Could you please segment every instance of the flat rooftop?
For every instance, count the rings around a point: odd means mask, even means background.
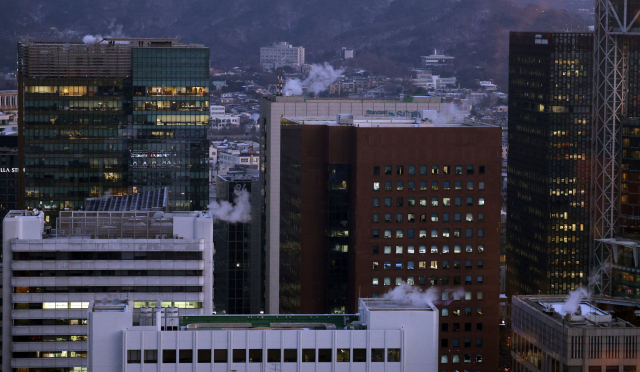
[[[366,299],[361,299],[360,303],[364,305],[368,310],[373,311],[386,311],[390,310],[399,311],[434,311],[435,307],[430,306],[426,304],[417,304],[413,302],[409,301],[403,301],[379,298],[370,298]]]
[[[491,125],[479,122],[467,123],[430,123],[421,121],[419,118],[411,119],[398,119],[376,118],[354,118],[352,123],[339,123],[335,118],[307,117],[285,117],[282,118],[288,120],[289,124],[308,125],[343,126],[370,128],[397,128],[401,127],[412,128],[446,128],[457,127],[461,128],[466,127],[496,127],[495,125]]]
[[[300,315],[268,315],[259,314],[255,315],[228,315],[184,316],[180,317],[179,325],[188,329],[213,330],[244,329],[322,329],[343,330],[352,322],[358,320],[358,316],[354,314]]]

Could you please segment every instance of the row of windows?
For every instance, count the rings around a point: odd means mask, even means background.
[[[448,238],[452,236],[458,238],[462,237],[462,229],[457,228],[453,229],[453,234],[451,234],[451,229],[446,228],[442,230],[442,238]],[[387,239],[393,238],[392,229],[385,229],[383,237]],[[399,239],[404,237],[404,233],[402,229],[395,229],[395,238]],[[470,238],[474,237],[472,228],[466,228],[465,231],[464,237]],[[427,238],[427,229],[418,230],[418,238]],[[430,236],[432,238],[439,238],[439,229],[431,229]],[[407,238],[415,238],[415,229],[407,229]],[[372,232],[372,238],[376,239],[380,237],[380,230],[374,229]],[[476,237],[480,238],[484,237],[484,228],[478,228]]]
[[[462,181],[455,181],[453,190],[457,191],[461,191],[463,187]],[[415,181],[407,181],[407,189],[411,191],[415,191],[416,187]],[[404,181],[396,181],[396,191],[404,191]],[[439,191],[439,181],[431,181],[431,191]],[[390,191],[393,189],[391,181],[384,181],[384,191]],[[422,192],[428,190],[427,181],[420,181],[419,188]],[[443,181],[443,185],[442,189],[445,191],[451,190],[451,181]],[[474,181],[466,181],[466,190],[470,191],[474,190]],[[381,182],[373,182],[373,191],[381,191]],[[478,190],[485,190],[485,182],[481,180],[478,184]]]
[[[28,336],[13,336],[13,342],[64,342],[73,341],[71,342],[80,341],[87,341],[87,335],[30,335]]]
[[[472,332],[472,323],[453,323],[451,328],[452,332],[459,332],[463,330],[465,332]],[[447,323],[441,323],[441,332],[445,333],[450,331],[449,330],[449,324]],[[476,323],[476,331],[483,331],[483,323]],[[461,327],[461,324],[462,324],[464,328]]]
[[[472,339],[470,338],[466,338],[462,339],[462,343],[461,343],[459,338],[454,338],[451,343],[451,347],[458,348],[462,346],[460,345],[464,345],[461,347],[467,348],[471,348],[472,346]],[[449,339],[441,339],[441,348],[448,348],[449,346]],[[483,345],[483,339],[481,338],[476,338],[475,343],[475,347],[482,347]]]
[[[453,285],[460,285],[462,284],[469,285],[473,284],[471,276],[466,276],[463,284],[460,276],[454,276]],[[392,277],[383,277],[383,282],[381,283],[385,286],[392,286]],[[394,282],[396,286],[398,286],[405,282],[405,278],[401,276],[396,277]],[[415,277],[409,275],[406,279],[406,283],[410,285],[415,285]],[[372,286],[380,286],[380,277],[372,277]],[[426,285],[426,277],[419,277],[418,285]],[[442,277],[442,285],[449,285],[448,277]],[[477,279],[476,284],[483,284],[483,276],[478,276]],[[481,297],[482,292],[478,292],[479,296]],[[445,297],[443,292],[443,300],[445,300],[444,297]],[[445,284],[444,278],[447,279]]]
[[[82,251],[84,252],[13,252],[13,261],[20,261],[24,260],[31,261],[70,260],[173,260],[202,260],[202,252],[192,252],[162,251],[122,251],[100,252]]]
[[[14,287],[13,293],[157,293],[162,292],[166,293],[177,292],[187,292],[191,293],[198,292],[202,292],[202,287],[198,286],[76,286],[58,286],[54,287]]]
[[[463,354],[462,357],[462,362],[467,363],[471,363],[472,361],[472,355],[470,354]],[[459,354],[453,354],[451,359],[451,363],[460,363],[461,359]],[[441,360],[439,361],[443,364],[449,363],[449,356],[447,355],[441,355]],[[475,362],[477,363],[481,363],[483,359],[481,354],[477,354],[475,357]]]
[[[85,309],[89,307],[89,302],[46,302],[42,303],[13,303],[13,309],[21,309],[25,310],[36,309]],[[202,302],[162,302],[160,306],[164,308],[168,307],[187,308],[191,309],[202,308]],[[134,308],[149,307],[156,307],[156,302],[140,302],[136,301],[134,304]]]
[[[431,197],[429,204],[427,199],[428,198],[422,197],[419,200],[419,206],[426,206],[430,204],[433,207],[438,207],[440,199],[437,197]],[[446,207],[451,206],[451,197],[442,197],[442,206]],[[396,197],[395,207],[404,207],[404,197]],[[416,205],[416,197],[407,197],[407,206],[411,207]],[[392,207],[392,197],[386,197],[383,199],[385,207]],[[462,197],[453,197],[454,206],[462,206]],[[465,204],[467,206],[474,206],[474,197],[466,197]],[[477,205],[481,206],[485,206],[485,198],[480,196],[477,200]],[[380,198],[373,198],[373,207],[380,207]]]
[[[12,272],[14,277],[71,277],[94,276],[202,276],[202,270],[39,270],[25,271],[17,270]]]
[[[473,309],[470,307],[466,307],[462,308],[458,307],[453,307],[451,313],[454,316],[462,316],[460,315],[468,316],[472,316],[473,314]],[[443,308],[441,308],[441,316],[444,317],[448,317],[450,314],[448,306]],[[484,315],[483,314],[483,307],[478,307],[477,306],[475,315],[480,316]],[[455,341],[454,344],[455,346]]]
[[[197,360],[194,359],[193,349],[163,349],[162,354],[162,363],[228,363],[228,349],[197,349]],[[372,348],[367,359],[367,349],[359,348],[352,349],[336,349],[335,362],[401,362],[401,350],[396,348]],[[268,349],[266,355],[266,363],[298,363],[298,349]],[[263,349],[232,349],[232,363],[263,363]],[[302,349],[301,362],[317,362],[321,363],[332,362],[333,358],[332,349]],[[158,363],[158,350],[127,350],[127,361],[131,364],[141,363],[144,356],[144,363]]]
[[[443,165],[442,170],[444,175],[454,174],[459,175],[463,174],[463,165],[456,165],[452,168],[450,165]],[[395,166],[397,175],[405,175],[405,166],[401,165]],[[430,171],[431,175],[438,175],[440,170],[439,165],[432,165]],[[393,172],[393,167],[390,165],[384,165],[384,175],[391,175]],[[407,168],[407,174],[412,175],[416,174],[416,166],[410,164]],[[428,174],[428,165],[421,165],[419,168],[419,174],[424,175]],[[467,165],[465,174],[470,175],[474,174],[475,165]],[[478,174],[485,175],[486,168],[484,165],[478,165]],[[379,166],[373,166],[373,175],[380,175],[381,167]]]
[[[418,262],[418,269],[423,270],[427,270],[428,261],[422,260]],[[383,261],[383,270],[392,270],[392,261]],[[403,270],[405,267],[402,261],[395,261],[395,270]],[[409,260],[411,261],[407,261],[406,269],[411,270],[415,269],[415,261]],[[461,260],[453,260],[453,269],[461,269]],[[469,269],[473,268],[473,260],[465,260],[465,269]],[[430,261],[430,269],[438,269],[438,261]],[[378,270],[380,261],[372,261],[372,270]],[[443,260],[441,268],[444,269],[449,269],[449,260]],[[480,269],[484,268],[484,264],[483,260],[478,260],[476,267]],[[482,282],[482,276],[478,277],[478,282]],[[472,278],[468,276],[467,278],[469,282]]]
[[[442,253],[450,253],[450,246],[446,244],[442,246],[440,250],[438,245],[431,245],[429,251],[429,252],[433,254]],[[392,254],[392,245],[384,245],[383,248],[383,254]],[[417,253],[422,254],[427,254],[427,245],[419,245]],[[400,245],[395,245],[395,254],[403,254],[404,246]],[[415,254],[416,250],[414,245],[407,245],[407,254]],[[457,244],[453,246],[453,253],[462,253],[462,246]],[[473,253],[473,244],[465,244],[465,253]],[[380,250],[378,245],[374,245],[372,248],[372,254],[379,254]],[[484,253],[484,245],[480,244],[481,245],[477,245],[476,251],[479,253]]]
[[[425,213],[421,213],[419,216],[419,222],[423,223],[428,221],[435,222],[439,222],[439,213],[431,213],[430,217]],[[415,222],[416,217],[416,213],[407,213],[406,221],[410,223]],[[404,213],[395,213],[395,222],[400,223],[404,222]],[[465,215],[465,222],[474,222],[474,214],[468,211]],[[384,213],[384,222],[389,223],[394,222],[391,213]],[[453,213],[454,222],[462,222],[462,213]],[[450,213],[442,213],[442,222],[450,222]],[[373,217],[373,223],[380,222],[380,214],[374,212]],[[484,222],[484,213],[478,213],[476,220],[479,222]]]

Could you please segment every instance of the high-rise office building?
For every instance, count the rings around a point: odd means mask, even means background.
[[[61,212],[57,220],[57,229],[50,234],[45,231],[43,211],[10,211],[3,221],[3,370],[27,372],[79,372],[87,370],[87,310],[93,301],[111,302],[115,300],[129,301],[134,308],[134,322],[139,323],[141,308],[162,308],[177,315],[200,315],[211,314],[213,305],[213,220],[200,212],[177,212],[173,213],[133,211]]]
[[[417,102],[350,100],[311,100],[296,103],[297,97],[275,97],[262,104],[270,106],[271,124],[266,126],[266,182],[266,213],[269,233],[278,221],[277,236],[266,234],[267,244],[279,244],[279,308],[281,313],[345,312],[354,311],[358,297],[381,296],[405,282],[425,290],[434,286],[439,290],[437,304],[440,312],[439,371],[458,369],[457,363],[469,363],[470,368],[480,370],[497,368],[498,331],[501,170],[501,129],[497,127],[429,123],[427,110],[446,111],[449,107],[436,98],[414,98]],[[353,113],[328,117],[329,110],[342,110]],[[274,245],[270,245],[267,257],[273,256]],[[278,157],[279,164],[269,163]]]
[[[509,143],[507,201],[507,293],[512,294],[528,294],[532,293],[557,294],[566,293],[587,281],[590,240],[590,206],[589,202],[590,182],[593,51],[593,35],[586,33],[521,33],[511,32],[510,37],[509,78]]]
[[[290,66],[294,64],[301,65],[305,63],[305,48],[301,46],[296,47],[286,42],[279,42],[269,46],[260,48],[260,63],[263,68],[276,68],[284,66]]]
[[[217,175],[216,180],[217,198],[219,202],[228,202],[238,205],[240,193],[247,192],[250,212],[248,221],[233,222],[221,220],[216,221],[214,225],[214,241],[216,248],[214,274],[214,301],[216,313],[237,314],[256,314],[264,312],[264,268],[265,264],[261,234],[261,205],[259,177],[239,170],[235,170],[225,175]]]
[[[105,39],[95,43],[26,41],[18,44],[19,124],[20,167],[25,170],[21,177],[20,203],[25,207],[43,209],[48,220],[64,210],[78,210],[84,203],[84,199],[106,194],[121,195],[169,187],[169,208],[173,210],[203,210],[208,203],[208,177],[206,132],[209,122],[209,49],[202,46],[179,44],[177,39]]]

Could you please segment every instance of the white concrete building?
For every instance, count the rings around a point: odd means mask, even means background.
[[[640,301],[623,298],[600,296],[569,304],[565,296],[541,295],[543,296],[513,296],[511,308],[512,347],[511,351],[513,372],[565,371],[570,372],[635,372],[640,364]]]
[[[443,78],[438,75],[431,75],[429,76],[413,79],[412,80],[414,86],[420,87],[427,90],[432,89],[442,89],[448,87],[454,87],[457,83],[457,78],[453,77],[447,78]]]
[[[360,299],[358,315],[242,315],[186,316],[168,319],[154,309],[144,309],[149,316],[137,326],[129,304],[94,304],[89,313],[89,371],[94,372],[209,371],[265,372],[272,371],[292,372],[297,371],[331,372],[437,372],[438,312],[435,307],[414,306],[382,299]]]
[[[304,47],[295,47],[286,42],[279,42],[267,47],[260,47],[260,63],[263,68],[275,68],[287,65],[292,65],[297,64],[302,66],[305,62],[305,51]]]
[[[433,54],[428,56],[421,56],[422,64],[427,67],[432,67],[441,66],[447,64],[451,64],[455,58],[451,56],[447,56],[443,54],[439,54],[435,49]]]
[[[213,221],[200,212],[61,212],[57,222],[57,229],[50,234],[44,232],[44,216],[42,212],[30,211],[10,211],[3,221],[3,371],[87,371],[87,307],[96,299],[120,299],[128,301],[133,308],[131,315],[134,322],[140,318],[140,308],[159,305],[185,316],[211,314],[213,303]]]
[[[251,150],[244,150],[244,151],[232,149],[227,149],[219,151],[218,157],[220,165],[227,168],[232,168],[239,165],[248,166],[256,168],[259,166],[260,157],[258,153]]]
[[[225,113],[225,106],[210,106],[210,125],[212,129],[216,129],[218,130],[232,128],[236,128],[240,126],[240,117],[235,115]]]

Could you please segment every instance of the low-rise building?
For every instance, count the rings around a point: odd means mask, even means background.
[[[305,65],[305,48],[301,46],[295,47],[286,42],[279,42],[272,45],[273,46],[263,47],[260,48],[260,64],[265,69],[270,69],[285,66],[290,66],[295,64],[300,65]]]
[[[437,355],[438,311],[432,306],[380,299],[360,299],[358,315],[248,315],[176,316],[153,309],[142,309],[149,316],[136,325],[131,309],[131,303],[94,303],[89,313],[89,370],[93,372],[200,371],[273,371],[292,372],[296,371],[339,372],[437,372]]]

